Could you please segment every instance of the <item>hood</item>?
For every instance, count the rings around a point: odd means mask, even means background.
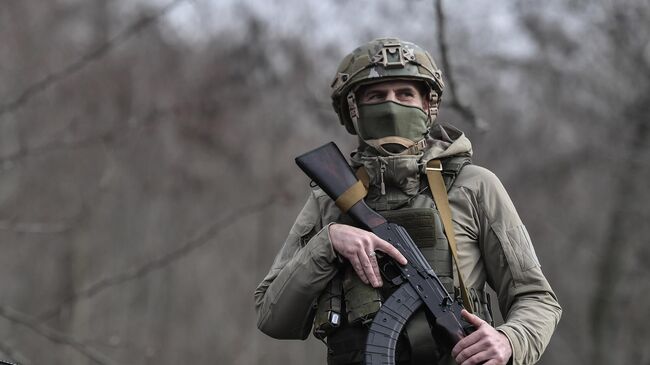
[[[436,124],[432,128],[427,142],[429,147],[423,154],[422,159],[425,163],[433,159],[441,159],[453,156],[472,156],[472,148],[470,140],[466,137],[464,133],[453,126]]]
[[[366,200],[374,209],[379,210],[395,209],[403,206],[422,191],[422,188],[427,186],[422,179],[428,161],[434,159],[443,159],[454,156],[472,156],[472,148],[469,139],[459,130],[453,127],[437,124],[432,127],[427,142],[427,150],[417,155],[380,156],[371,147],[360,148],[352,153],[351,158],[352,167],[356,170],[361,166],[365,167],[368,177],[368,195]]]

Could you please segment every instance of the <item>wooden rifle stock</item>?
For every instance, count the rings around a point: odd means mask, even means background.
[[[357,182],[357,178],[345,159],[338,147],[332,141],[322,146],[295,158],[297,164],[305,173],[309,177],[330,197],[335,200],[343,194],[349,188]],[[370,230],[386,222],[385,218],[377,213],[366,205],[365,201],[361,200],[349,209],[348,214],[366,229]]]

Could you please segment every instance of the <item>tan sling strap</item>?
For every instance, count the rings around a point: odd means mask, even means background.
[[[368,173],[364,166],[362,166],[357,169],[355,175],[356,173],[357,178],[361,181],[366,189],[366,191],[369,187],[369,185],[370,179]]]
[[[453,228],[451,210],[449,204],[446,187],[442,175],[442,164],[440,160],[430,160],[427,164],[426,171],[427,179],[437,208],[440,213],[444,228],[456,267],[460,286],[462,300],[465,307],[470,313],[474,313],[473,304],[470,298],[468,290],[464,283],[460,269],[457,254],[457,247]]]
[[[351,186],[342,194],[336,199],[335,203],[338,208],[345,214],[354,204],[363,199],[367,195],[367,191],[362,182],[357,179],[357,182]]]

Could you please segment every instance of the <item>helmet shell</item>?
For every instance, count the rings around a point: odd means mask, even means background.
[[[344,57],[339,66],[335,77],[331,84],[332,90],[332,104],[341,122],[351,134],[356,134],[351,118],[347,97],[350,91],[355,92],[360,85],[396,79],[421,81],[428,85],[429,89],[437,94],[435,102],[439,102],[444,86],[441,72],[428,52],[414,43],[408,42],[395,38],[379,38],[362,45]]]

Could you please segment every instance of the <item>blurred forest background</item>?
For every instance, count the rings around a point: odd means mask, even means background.
[[[650,364],[650,207],[650,128],[650,4],[647,0],[452,1],[384,1],[290,0],[254,1],[0,0],[0,358],[23,364],[324,364],[325,348],[319,341],[277,341],[257,331],[252,292],[263,277],[308,194],[308,181],[292,162],[295,156],[332,139],[349,152],[356,140],[344,132],[329,104],[329,86],[340,58],[358,45],[376,37],[393,35],[424,45],[438,61],[450,86],[443,97],[441,120],[462,128],[474,143],[475,162],[495,171],[507,188],[531,234],[543,267],[564,308],[563,318],[541,364]]]

